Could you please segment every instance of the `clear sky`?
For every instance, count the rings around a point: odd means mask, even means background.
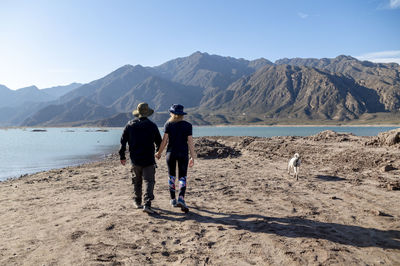
[[[156,66],[174,58],[187,56],[196,51],[251,60],[262,57],[274,61],[283,57],[291,58],[295,57],[332,58],[342,54],[373,61],[392,61],[400,63],[400,0],[234,0],[48,0],[0,0],[0,83],[12,89],[34,85],[43,88],[76,82],[85,83],[97,79],[126,64],[149,66]]]

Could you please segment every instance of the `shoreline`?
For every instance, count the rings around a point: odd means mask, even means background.
[[[45,129],[49,128],[49,129],[53,128],[72,129],[112,129],[122,129],[125,127],[105,127],[97,126],[99,127],[93,126],[87,126],[89,127],[81,126],[77,127],[59,126],[40,126],[36,127],[28,126],[30,127],[21,126],[17,126],[1,127],[0,125],[0,130],[15,129]]]
[[[46,167],[41,170],[30,172],[26,172],[16,175],[11,175],[6,177],[2,177],[0,178],[0,182],[3,182],[10,179],[17,179],[27,175],[31,175],[34,174],[48,171],[56,169],[63,169],[63,168],[76,166],[93,162],[102,161],[113,155],[118,151],[116,150],[111,152],[105,153],[101,153],[94,155],[89,156],[88,158],[71,164],[62,164],[58,166],[47,168]],[[260,127],[286,127],[286,125],[282,125],[280,126],[257,126]],[[330,126],[320,125],[318,126],[311,126],[314,127],[332,127]],[[243,125],[241,126],[234,126],[237,127],[243,127],[245,128],[249,126]],[[220,125],[222,126],[211,126],[214,127],[224,127],[226,126]],[[340,126],[344,128],[349,127],[353,127],[351,126]],[[301,125],[303,126],[297,126],[300,127],[309,127],[305,125]],[[247,137],[245,136],[234,136],[237,137]],[[198,126],[201,127],[210,127],[208,126]],[[211,137],[219,137],[217,136],[208,136]],[[377,137],[375,136],[367,136],[370,137]],[[198,136],[194,138],[199,138],[199,136]],[[295,127],[293,126],[287,126],[290,127]],[[266,138],[271,138],[269,137],[263,137]],[[228,126],[226,127],[231,127],[232,126]],[[116,128],[111,128],[114,129],[118,129]],[[388,126],[386,127],[390,127],[392,126]],[[395,128],[397,127],[392,127]],[[284,136],[287,137],[289,136]]]
[[[366,124],[360,125],[350,125],[352,124],[346,125],[322,125],[324,124],[318,125],[311,125],[305,124],[293,125],[289,124],[273,125],[225,125],[221,124],[223,125],[218,125],[206,126],[208,125],[194,126],[195,127],[396,127],[394,128],[400,127],[400,124],[388,124],[382,125],[378,124],[364,125]]]
[[[83,165],[106,161],[108,158],[112,157],[118,153],[113,152],[115,153],[111,153],[104,155],[103,155],[94,156],[99,158],[87,159],[73,164],[63,165],[53,167],[33,172],[29,172],[16,176],[4,177],[0,178],[0,184],[4,182],[9,181],[15,180],[29,176],[48,172],[50,171],[59,170],[63,170],[68,168],[75,167],[83,166]]]

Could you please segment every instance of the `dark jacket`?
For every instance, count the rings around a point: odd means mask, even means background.
[[[155,164],[155,149],[154,144],[156,145],[158,150],[161,143],[161,136],[158,128],[155,123],[146,118],[136,118],[136,119],[129,121],[124,130],[121,139],[121,146],[119,151],[120,159],[125,161],[126,142],[129,146],[130,158],[133,164],[141,166],[147,166]]]

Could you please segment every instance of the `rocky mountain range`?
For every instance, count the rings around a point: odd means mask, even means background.
[[[375,90],[379,94],[381,103],[384,103],[386,111],[400,111],[400,100],[399,96],[400,78],[400,66],[395,63],[374,63],[367,61],[360,61],[352,57],[343,55],[332,59],[303,59],[299,58],[291,59],[282,59],[275,62],[277,65],[285,64],[297,66],[305,66],[319,69],[333,73],[339,73],[353,80],[361,86]]]
[[[16,90],[12,90],[3,85],[0,85],[0,126],[15,126],[19,125],[28,117],[42,108],[54,102],[55,104],[59,97],[81,86],[83,84],[75,83],[64,86],[60,86],[42,89],[39,89],[35,86],[26,87]]]
[[[168,115],[168,107],[174,103],[182,103],[189,112],[187,119],[195,124],[260,123],[276,123],[341,122],[363,120],[377,121],[386,115],[394,122],[399,122],[400,104],[400,66],[394,63],[384,64],[358,60],[349,56],[341,56],[331,59],[304,59],[300,58],[276,60],[275,64],[263,58],[252,61],[197,52],[189,56],[175,59],[155,67],[147,67],[126,65],[99,79],[77,87],[65,93],[50,98],[28,114],[20,115],[19,120],[6,121],[10,124],[20,122],[19,125],[30,126],[90,125],[113,126],[123,126],[131,116],[129,114],[140,102],[147,101],[156,111],[152,118],[162,126]],[[4,89],[0,86],[0,97]]]
[[[287,65],[267,66],[252,75],[243,78],[235,82],[224,91],[216,95],[213,100],[201,106],[201,108],[222,112],[245,113],[260,115],[264,118],[275,118],[284,117],[296,119],[329,120],[335,120],[339,121],[356,119],[364,113],[386,112],[385,105],[381,103],[377,91],[361,85],[354,80],[338,73],[334,74],[308,67]]]

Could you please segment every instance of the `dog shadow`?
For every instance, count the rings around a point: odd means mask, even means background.
[[[400,250],[400,231],[394,230],[382,230],[352,225],[347,225],[335,223],[329,223],[311,220],[296,216],[288,217],[272,217],[255,214],[238,214],[232,213],[214,212],[196,207],[189,207],[197,211],[186,214],[157,208],[158,212],[153,218],[171,221],[184,221],[189,219],[201,223],[222,225],[217,230],[245,230],[256,233],[275,234],[283,237],[296,238],[300,237],[304,238],[325,239],[329,241],[345,245],[350,245],[356,247],[373,247],[386,248]]]
[[[317,175],[315,178],[325,181],[343,181],[347,179],[340,177],[336,176],[322,175]]]

